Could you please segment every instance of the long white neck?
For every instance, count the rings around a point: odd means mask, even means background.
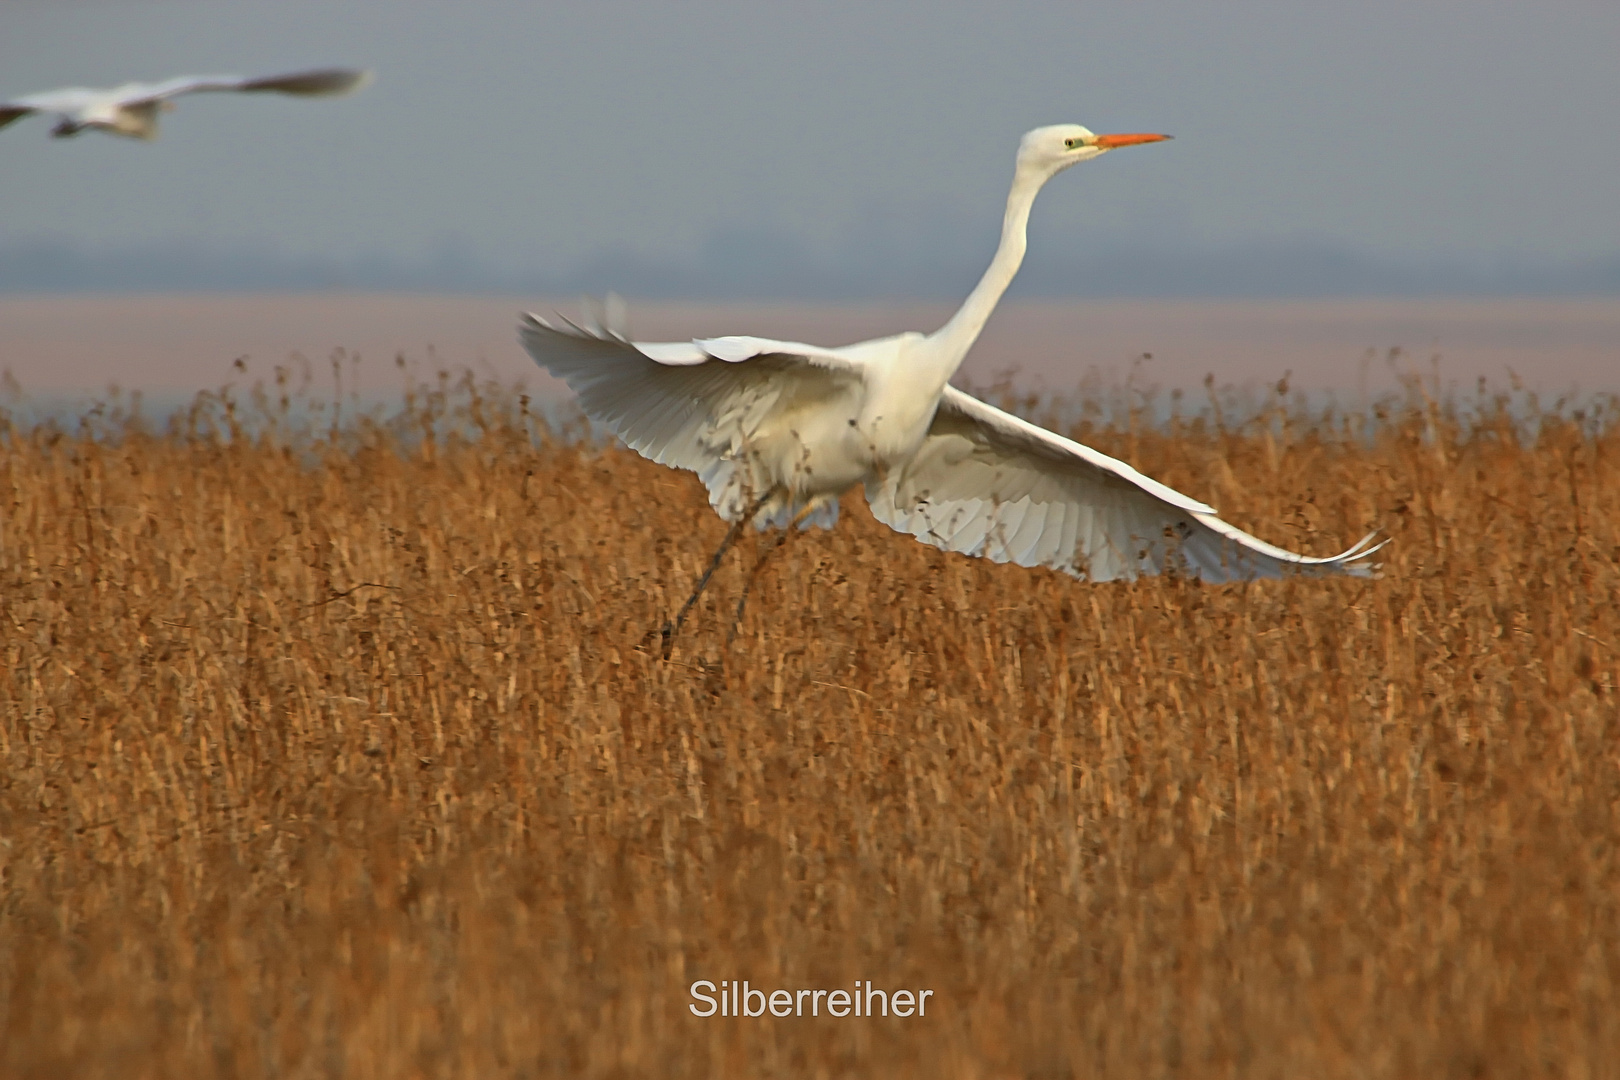
[[[1034,200],[1047,177],[1021,169],[1016,172],[1007,203],[999,246],[985,274],[949,322],[929,337],[935,365],[945,370],[936,373],[942,386],[953,375],[976,340],[992,312],[1019,269],[1025,255],[1027,223]]]

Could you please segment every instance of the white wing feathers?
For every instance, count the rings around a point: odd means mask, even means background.
[[[35,112],[49,112],[67,114],[95,106],[100,100],[100,94],[106,93],[82,89],[64,89],[27,95],[0,104],[0,128]]]
[[[655,462],[696,472],[708,488],[712,505],[723,518],[735,522],[770,485],[748,467],[748,440],[775,406],[795,401],[826,400],[855,391],[862,373],[859,363],[830,349],[760,338],[728,337],[688,342],[636,343],[592,323],[582,326],[563,320],[555,326],[530,313],[520,326],[520,339],[532,358],[576,392],[585,413],[639,453]],[[790,504],[768,508],[758,525],[780,524],[797,509]],[[805,524],[831,524],[836,518],[836,501],[819,518]]]
[[[574,330],[596,337],[614,337],[657,363],[674,366],[698,365],[714,360],[737,363],[763,356],[784,356],[814,365],[856,371],[852,358],[838,352],[801,343],[780,341],[748,336],[730,336],[681,342],[631,342],[593,327],[583,327],[570,323]],[[543,327],[550,325],[537,319]]]
[[[1270,545],[1216,518],[1213,509],[1140,474],[1128,465],[947,387],[928,435],[911,461],[866,486],[874,516],[892,527],[942,549],[1027,566],[1045,566],[1096,582],[1164,572],[1167,568],[1211,582],[1277,577],[1289,572],[1370,575],[1371,535],[1340,555],[1324,558],[1305,557]]]

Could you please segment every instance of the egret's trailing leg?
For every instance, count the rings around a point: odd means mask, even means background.
[[[784,546],[800,525],[811,513],[820,508],[820,503],[805,506],[794,518],[790,525],[772,542],[763,555],[759,557],[745,579],[732,624],[728,632],[726,645],[729,647],[735,639],[751,587],[766,563],[774,553]]]
[[[717,549],[708,567],[699,580],[695,589],[685,602],[672,622],[666,622],[661,632],[662,642],[662,659],[669,660],[672,653],[673,641],[688,615],[721,563],[725,554],[743,530],[764,507],[772,495],[768,493],[751,506],[748,511],[733,524]]]

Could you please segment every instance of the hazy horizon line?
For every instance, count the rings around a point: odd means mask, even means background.
[[[904,253],[884,249],[818,255],[802,240],[785,234],[732,230],[713,233],[682,258],[661,257],[624,249],[603,249],[566,270],[511,266],[451,242],[416,258],[371,252],[345,259],[289,254],[267,244],[204,244],[180,240],[89,246],[62,239],[0,240],[0,294],[320,292],[329,290],[544,295],[617,292],[651,300],[869,301],[957,299],[973,286],[986,256],[961,245]],[[1450,257],[1416,260],[1369,253],[1327,241],[1266,242],[1172,248],[1161,242],[1129,246],[1104,241],[1077,253],[1053,243],[1033,249],[1009,297],[1031,299],[1261,299],[1538,297],[1620,297],[1620,256],[1554,261],[1507,257],[1490,260]]]

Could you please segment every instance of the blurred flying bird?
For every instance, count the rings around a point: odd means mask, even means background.
[[[878,520],[944,550],[1062,571],[1096,583],[1169,570],[1212,583],[1278,577],[1287,573],[1371,575],[1372,533],[1338,556],[1310,557],[1275,547],[1217,518],[1213,508],[1140,474],[1129,465],[978,400],[948,384],[1024,259],[1030,207],[1043,184],[1065,169],[1117,148],[1166,140],[1158,134],[1097,135],[1076,124],[1030,130],[1021,140],[998,248],[988,270],[952,319],[931,335],[910,332],[836,348],[742,336],[664,343],[631,342],[613,322],[553,325],[531,314],[520,327],[520,339],[534,360],[574,389],[587,415],[654,462],[697,472],[718,515],[733,524],[691,597],[664,631],[665,649],[742,527],[833,525],[841,493],[860,483]]]
[[[339,95],[355,90],[370,80],[371,72],[349,69],[323,69],[250,79],[233,76],[183,76],[157,83],[130,83],[111,89],[69,88],[33,94],[0,103],[0,128],[32,113],[52,113],[59,119],[51,134],[59,138],[73,136],[89,128],[140,139],[155,138],[159,111],[174,108],[171,99],[187,93],[229,91],[252,93],[273,92],[306,97]]]

